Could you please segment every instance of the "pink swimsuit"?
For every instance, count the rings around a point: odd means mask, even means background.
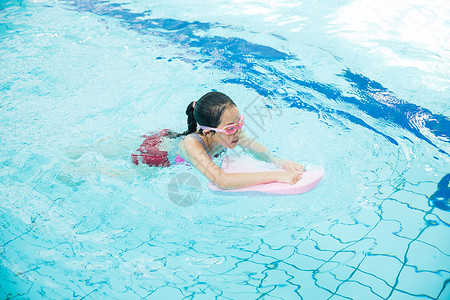
[[[143,163],[151,166],[160,167],[164,167],[169,166],[175,164],[184,164],[188,165],[190,163],[187,161],[178,154],[173,158],[176,155],[172,155],[168,151],[164,151],[159,148],[159,144],[162,142],[163,138],[168,136],[169,129],[164,129],[157,133],[150,134],[144,135],[145,139],[141,145],[136,151],[138,152],[131,154],[132,161],[135,165],[139,165],[139,163]],[[193,137],[199,141],[207,152],[207,146],[201,138],[197,133],[188,134]]]

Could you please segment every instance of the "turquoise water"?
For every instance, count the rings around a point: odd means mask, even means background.
[[[152,1],[26,1],[0,2],[0,110],[0,204],[0,294],[2,298],[26,299],[429,299],[448,299],[450,295],[449,191],[439,183],[449,171],[450,103],[449,9],[440,1],[326,1],[305,3],[296,1],[214,1],[205,4],[200,1]],[[130,155],[141,143],[140,135],[161,128],[185,131],[185,106],[213,88],[229,95],[246,116],[246,129],[274,151],[276,155],[324,167],[327,175],[317,189],[299,196],[275,197],[224,196],[210,193],[205,177],[188,167],[178,166],[159,170],[131,165]],[[191,206],[178,206],[168,195],[169,184],[177,175],[189,172],[202,184]]]

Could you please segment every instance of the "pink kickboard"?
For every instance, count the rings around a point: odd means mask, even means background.
[[[208,185],[212,191],[229,192],[252,192],[272,194],[280,194],[289,195],[305,193],[317,186],[324,176],[324,171],[322,167],[315,167],[302,174],[302,178],[296,184],[292,185],[285,183],[277,183],[279,182],[262,184],[239,188],[229,189],[221,189],[210,181]],[[243,173],[256,172],[273,171],[282,170],[271,164],[259,161],[251,157],[236,157],[226,156],[222,164],[222,169],[228,173]]]

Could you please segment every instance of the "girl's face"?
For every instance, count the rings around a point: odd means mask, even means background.
[[[224,133],[220,132],[216,132],[212,137],[212,141],[213,141],[223,146],[231,149],[235,148],[239,140],[239,135],[242,129],[238,129],[234,134],[228,135]],[[236,106],[234,106],[225,109],[224,113],[222,114],[221,121],[217,128],[222,129],[228,125],[237,123],[239,121],[240,115],[239,111]]]

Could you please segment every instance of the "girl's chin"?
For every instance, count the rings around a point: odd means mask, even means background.
[[[232,149],[236,147],[238,143],[238,140],[234,141],[233,141],[229,143],[229,147],[228,148]]]

